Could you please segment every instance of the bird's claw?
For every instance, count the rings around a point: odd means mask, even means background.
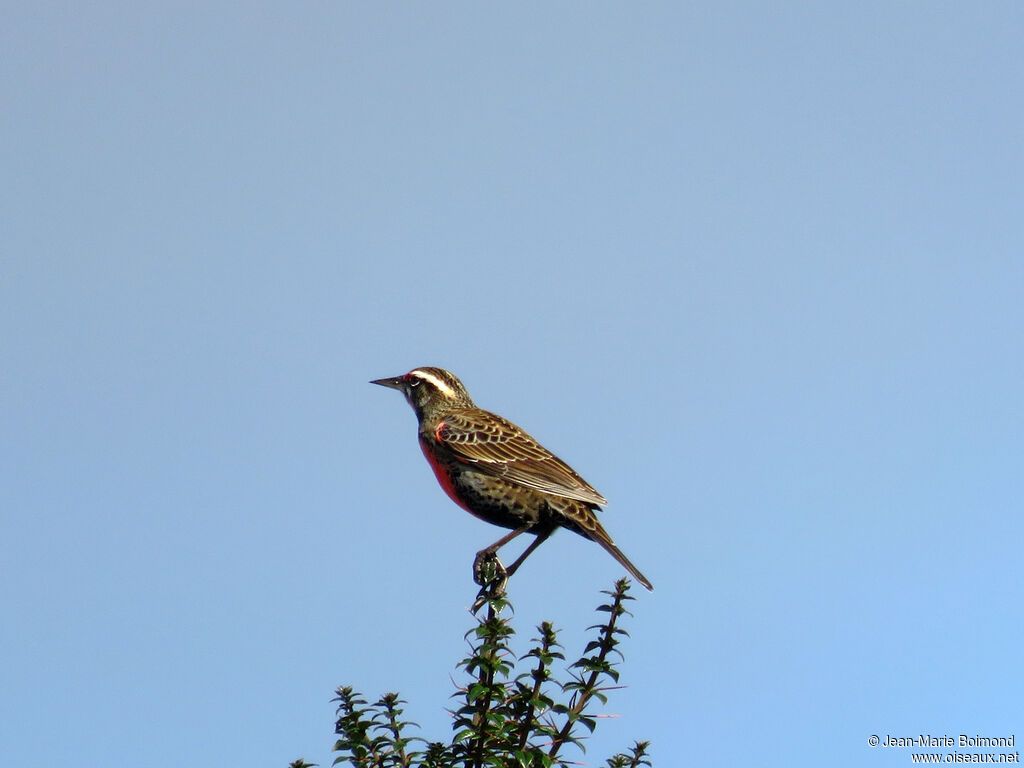
[[[504,594],[508,575],[506,569],[497,556],[496,552],[492,550],[484,550],[477,553],[473,566],[473,575],[475,583],[481,586],[481,595],[499,596]]]

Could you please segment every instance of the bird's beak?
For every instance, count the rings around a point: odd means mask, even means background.
[[[395,377],[391,378],[386,378],[370,381],[369,383],[380,385],[386,387],[404,391],[405,387],[405,382],[404,377]]]

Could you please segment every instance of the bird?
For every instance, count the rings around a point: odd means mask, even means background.
[[[653,590],[652,584],[615,544],[595,515],[608,501],[568,465],[511,421],[476,406],[462,382],[453,373],[438,367],[418,367],[401,376],[373,380],[369,383],[401,391],[417,416],[419,445],[443,490],[459,506],[481,520],[512,531],[478,553],[473,567],[476,580],[481,584],[482,563],[496,561],[502,581],[512,575],[526,558],[559,528],[565,528],[599,544],[648,590]],[[525,532],[536,537],[512,565],[503,569],[495,554],[501,547]]]

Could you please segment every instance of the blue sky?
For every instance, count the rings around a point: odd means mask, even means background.
[[[449,675],[465,649],[472,554],[501,534],[454,507],[437,487],[415,443],[415,417],[397,394],[366,384],[426,364],[458,373],[479,403],[520,423],[609,497],[605,526],[658,589],[637,596],[622,681],[587,755],[592,765],[638,738],[651,740],[656,765],[909,765],[909,750],[870,749],[870,734],[1024,735],[1021,585],[1024,328],[1024,12],[1017,3],[623,4],[90,3],[10,4],[2,13],[0,282],[0,740],[5,764],[284,765],[296,757],[331,763],[333,688],[348,683],[372,696],[399,689],[427,738],[448,738]],[[522,641],[543,618],[556,621],[569,654],[581,650],[593,607],[621,570],[599,547],[563,532],[537,550],[510,585]]]

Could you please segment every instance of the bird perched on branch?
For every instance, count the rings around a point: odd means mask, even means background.
[[[651,583],[615,545],[594,514],[608,502],[576,472],[515,424],[500,416],[476,407],[460,380],[447,370],[422,366],[402,376],[375,380],[371,383],[402,391],[419,420],[419,444],[445,493],[462,508],[485,521],[512,531],[477,554],[473,572],[478,583],[485,584],[487,563],[496,564],[502,581],[513,574],[527,557],[559,527],[566,528],[601,545],[643,586],[653,591]],[[497,550],[522,533],[533,533],[536,538],[507,570],[502,568],[496,557]]]

